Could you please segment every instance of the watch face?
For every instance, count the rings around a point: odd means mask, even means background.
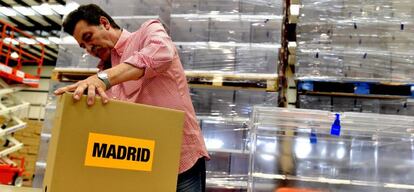
[[[100,78],[104,78],[104,79],[108,78],[107,74],[105,73],[98,73],[98,77]]]
[[[104,82],[107,88],[107,89],[111,87],[111,83],[110,85],[108,74],[104,72],[99,72],[97,75],[100,80]]]

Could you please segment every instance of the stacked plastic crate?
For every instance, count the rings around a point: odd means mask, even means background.
[[[316,109],[332,111],[341,111],[375,113],[397,115],[405,115],[414,116],[414,102],[411,98],[409,99],[402,98],[400,99],[389,99],[373,98],[343,97],[333,96],[303,95],[299,95],[299,108],[308,109]]]
[[[409,116],[386,115],[367,113],[358,113],[348,112],[337,114],[326,111],[264,107],[256,107],[253,113],[251,143],[252,143],[249,192],[264,192],[273,191],[277,192],[296,191],[318,192],[331,191],[339,192],[352,191],[371,191],[406,192],[414,190],[414,170],[412,165],[414,161],[414,142],[412,126],[414,122],[414,118]]]
[[[318,111],[298,109],[260,108],[255,109],[251,125],[252,129],[251,141],[252,145],[249,191],[311,191],[412,191],[414,183],[409,179],[414,173],[410,166],[413,161],[413,143],[412,130],[413,118],[408,116],[382,115],[371,113],[381,113],[405,115],[412,115],[412,83],[414,79],[410,77],[414,60],[409,54],[413,48],[412,40],[408,38],[411,30],[413,5],[407,0],[384,1],[362,0],[301,0],[299,19],[297,25],[296,76],[298,82],[299,108],[326,110]],[[347,112],[335,114],[329,111],[339,112],[343,111],[366,112],[370,113],[359,113]]]
[[[264,1],[258,0],[173,0],[170,30],[171,28],[171,36],[177,47],[190,84],[193,102],[205,139],[207,147],[213,159],[207,163],[207,182],[209,190],[222,190],[226,188],[235,190],[245,190],[247,185],[248,161],[247,137],[248,129],[246,123],[254,105],[261,104],[277,105],[277,92],[265,92],[270,89],[275,91],[275,87],[268,80],[276,80],[281,34],[283,5],[283,1],[277,0]],[[251,85],[252,89],[241,89]],[[234,85],[229,88],[226,84]]]
[[[303,81],[330,81],[350,83],[361,82],[367,83],[368,89],[376,84],[395,85],[411,85],[414,80],[411,75],[414,71],[414,57],[410,54],[414,51],[413,41],[410,37],[414,29],[413,24],[413,6],[411,1],[407,0],[380,1],[366,0],[355,0],[351,1],[343,0],[302,0],[301,5],[299,21],[297,25],[297,38],[298,48],[296,52],[297,57],[296,68],[296,76]],[[356,98],[341,98],[331,95],[331,101],[344,101],[342,108],[330,103],[328,108],[345,111],[371,111],[395,114],[413,114],[412,101],[405,99],[413,95],[408,89],[408,92],[394,92],[403,97],[392,99],[380,96],[371,100],[376,109],[366,109],[357,103],[364,102]],[[320,96],[304,94],[299,97],[300,107],[316,108],[319,104],[313,101],[327,99]],[[309,92],[318,90],[305,90]],[[356,85],[355,90],[360,89]]]

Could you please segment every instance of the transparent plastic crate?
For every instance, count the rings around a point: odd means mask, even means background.
[[[210,41],[227,42],[239,42],[262,43],[280,43],[281,35],[281,19],[275,19],[255,17],[246,17],[240,16],[244,20],[239,19],[235,19],[217,18],[211,20],[210,27]],[[232,25],[231,29],[228,28]]]
[[[356,104],[359,109],[360,107],[360,111],[356,111],[358,112],[371,113],[380,113],[380,106],[381,100],[377,99],[365,99],[359,98],[356,100]]]
[[[304,0],[300,2],[303,6],[303,14],[305,14],[309,17],[303,19],[309,21],[316,18],[318,19],[325,18],[332,18],[336,19],[341,18],[359,18],[363,17],[370,18],[374,17],[383,19],[396,18],[400,19],[409,18],[410,15],[412,15],[412,7],[409,6],[411,2],[408,0],[401,0],[389,1],[381,0],[377,1],[373,0],[357,0],[353,1],[345,0],[330,0],[326,1],[314,0]]]
[[[412,99],[408,99],[406,103],[404,105],[404,109],[402,113],[402,114],[410,116],[414,116],[414,100]]]
[[[254,105],[261,105],[277,106],[277,99],[278,95],[277,93],[260,91],[248,90],[229,90],[219,89],[197,88],[192,88],[190,91],[190,96],[191,96],[196,113],[199,116],[205,116],[228,117],[244,117],[246,118],[250,116]]]
[[[355,109],[355,98],[339,97],[333,97],[332,100],[332,106],[333,106],[332,110],[337,112],[352,111],[357,111],[359,110]]]
[[[240,12],[244,14],[265,15],[283,15],[284,5],[284,1],[280,0],[241,0],[240,3]]]
[[[298,97],[299,103],[299,107],[297,108],[308,109],[316,109],[330,111],[332,110],[332,101],[330,96],[319,96],[303,95],[299,95],[299,99]]]
[[[199,0],[199,11],[203,13],[212,13],[210,12],[217,13],[238,13],[239,11],[239,0]]]
[[[365,0],[329,0],[325,1],[315,0],[302,0],[299,19],[297,27],[298,53],[308,52],[319,53],[322,57],[316,58],[310,55],[298,55],[297,65],[298,77],[319,78],[327,78],[342,81],[346,79],[350,80],[399,82],[410,83],[414,81],[411,75],[414,62],[411,56],[414,48],[414,41],[410,37],[414,30],[413,23],[414,9],[410,0],[385,1]],[[325,59],[323,55],[331,55],[330,59]]]
[[[264,46],[264,45],[259,46],[244,44],[222,44],[222,45],[215,43],[182,43],[178,42],[176,44],[180,57],[184,69],[188,71],[195,70],[211,70],[224,72],[245,73],[277,73],[277,68],[279,52],[279,46],[275,45]]]
[[[307,95],[299,95],[299,108],[304,109],[316,109],[329,111],[352,112],[376,113],[378,114],[401,115],[414,116],[414,102],[410,99],[386,99],[364,98],[346,98],[338,96],[329,96]]]
[[[171,19],[171,36],[173,41],[192,42],[205,41],[209,41],[209,31],[208,33],[209,25],[209,18],[202,18],[192,17],[190,16],[186,17],[172,16]]]
[[[240,15],[201,15],[196,14],[192,15],[171,15],[171,36],[174,41],[183,42],[203,42],[207,41],[220,42],[253,43],[280,44],[281,40],[281,25],[282,17],[268,16]]]
[[[175,14],[195,14],[199,12],[199,1],[197,0],[173,0],[172,3],[172,13]]]
[[[191,67],[183,67],[187,70],[212,70],[219,71],[234,72],[236,67],[235,48],[233,47],[215,47],[217,48],[205,47],[207,48],[193,49],[193,56],[194,60]]]
[[[300,78],[324,77],[338,80],[349,79],[357,80],[359,79],[367,81],[371,80],[380,81],[385,81],[410,82],[408,74],[412,69],[411,62],[414,62],[410,58],[402,59],[397,58],[404,58],[404,57],[392,52],[380,50],[381,49],[373,50],[367,49],[363,50],[359,48],[351,50],[350,48],[337,47],[336,50],[317,50],[301,49],[297,51],[297,72],[296,76]],[[405,71],[406,76],[398,71]],[[398,65],[399,69],[394,69]],[[397,78],[392,76],[400,76]]]
[[[243,153],[246,149],[247,140],[248,128],[247,124],[248,118],[224,118],[216,117],[218,118],[210,117],[199,117],[200,122],[200,126],[202,130],[207,149],[210,151],[225,152]]]
[[[262,19],[264,18],[260,19],[251,20],[251,40],[249,40],[253,43],[272,43],[281,44],[282,20],[281,18],[269,19]]]
[[[239,72],[252,73],[277,73],[277,69],[279,56],[279,48],[276,46],[260,47],[256,47],[253,46],[249,47],[240,47],[236,49],[236,58],[235,71]]]
[[[209,31],[209,40],[211,41],[222,42],[250,42],[250,37],[251,27],[249,22],[243,21],[237,18],[233,19],[233,18],[228,19],[226,18],[220,19],[222,18],[218,18],[216,19],[212,19],[210,20]],[[231,26],[231,28],[228,27]]]
[[[207,186],[216,187],[220,186],[226,188],[231,187],[246,188],[247,182],[249,160],[248,141],[249,128],[247,124],[248,118],[238,118],[240,117],[233,118],[211,117],[198,117],[203,134],[207,149],[212,159],[206,162],[207,180]]]
[[[282,187],[302,187],[311,188],[317,191],[412,191],[414,187],[414,166],[414,145],[413,130],[414,117],[345,112],[340,114],[340,123],[341,127],[340,136],[331,135],[331,127],[336,117],[335,113],[324,111],[265,107],[255,107],[251,123],[252,131],[251,138],[252,142],[249,191],[275,191]]]
[[[380,112],[381,114],[385,114],[402,115],[404,112],[405,107],[406,109],[407,102],[404,100],[382,100],[380,103],[381,109],[380,107]]]
[[[237,14],[268,15],[283,15],[283,1],[279,0],[173,0],[172,3],[173,14],[195,14],[193,13],[202,14]]]

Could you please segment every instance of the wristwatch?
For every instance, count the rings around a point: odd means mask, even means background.
[[[97,74],[98,79],[99,79],[104,82],[105,86],[106,84],[106,89],[108,89],[112,86],[111,85],[109,81],[109,77],[107,73],[103,71],[99,72]]]

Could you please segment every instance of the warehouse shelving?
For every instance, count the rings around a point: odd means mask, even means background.
[[[191,71],[185,71],[186,76],[190,87],[199,88],[220,88],[232,90],[242,89],[246,89],[268,91],[272,92],[276,91],[277,85],[277,74],[267,74],[245,73],[233,73],[218,71],[197,71],[193,70]],[[73,82],[85,79],[88,77],[97,73],[99,69],[93,68],[55,68],[52,75],[52,80],[56,80],[62,82]]]
[[[0,114],[2,121],[0,132],[0,139],[4,144],[0,150],[1,183],[19,186],[23,185],[23,174],[25,170],[25,158],[21,157],[15,157],[14,154],[23,148],[24,144],[16,138],[15,133],[25,128],[27,124],[21,119],[28,115],[22,115],[27,112],[30,104],[22,100],[17,96],[17,92],[29,87],[34,88],[38,87],[43,64],[45,57],[47,60],[45,45],[39,41],[33,36],[17,28],[13,25],[4,21],[0,21],[0,78]],[[23,71],[23,67],[31,65],[36,67],[35,74],[31,74]],[[20,163],[13,161],[19,159]]]
[[[249,110],[248,104],[240,106],[243,99],[238,101],[238,97],[242,98],[249,97],[244,103],[252,99],[259,103],[262,96],[254,98],[264,94],[274,95],[273,106],[278,105],[277,97],[279,89],[279,75],[277,71],[282,48],[280,44],[283,15],[283,1],[269,1],[265,2],[257,1],[224,1],[211,0],[207,1],[187,0],[174,0],[171,18],[171,36],[179,51],[189,84],[192,89],[191,93],[200,124],[205,137],[208,151],[212,156],[212,160],[207,163],[207,185],[210,190],[224,190],[243,191],[247,190],[247,168],[248,164],[247,160],[249,151],[247,147],[237,148],[235,142],[246,146],[246,137],[250,132],[245,126],[248,120]],[[215,120],[209,124],[205,124],[217,115],[225,120]],[[211,108],[212,104],[215,109],[211,109],[210,114],[203,109],[199,111],[199,107]],[[238,95],[237,90],[250,90],[251,92]],[[234,119],[241,116],[246,117],[244,120]],[[251,7],[245,10],[247,4]],[[206,92],[211,92],[207,97]],[[220,143],[223,147],[217,147]],[[234,94],[231,90],[236,90]],[[241,111],[244,107],[248,107]]]
[[[12,83],[12,82],[17,83],[24,84],[33,87],[38,87],[39,83],[40,75],[43,62],[45,55],[45,45],[37,40],[32,36],[20,30],[8,23],[0,20],[1,39],[0,44],[0,77],[7,79],[7,82]],[[26,73],[21,70],[23,65],[28,65],[30,64],[37,66],[37,72],[35,75]],[[26,43],[21,40],[23,38],[28,39],[32,43]],[[32,51],[36,48],[40,51],[37,54]]]
[[[22,179],[22,175],[24,171],[24,158],[20,164],[18,164],[14,161],[12,161],[18,158],[11,155],[16,152],[23,148],[24,144],[20,141],[13,137],[14,133],[23,129],[26,127],[27,123],[21,119],[23,112],[29,108],[29,103],[23,101],[14,94],[19,91],[24,87],[18,86],[11,87],[7,84],[0,78],[0,115],[3,121],[1,126],[0,133],[0,139],[4,144],[2,149],[0,149],[0,162],[1,172],[0,170],[2,184],[12,184],[17,186],[21,186],[23,181]]]
[[[291,37],[296,34],[296,24],[299,17],[298,9],[300,6],[298,1],[288,0],[285,5],[286,9],[282,17],[272,15],[273,19],[281,19],[282,35],[281,45],[276,48],[281,50],[277,58],[280,63],[279,70],[269,74],[257,73],[250,73],[243,71],[235,71],[233,66],[228,69],[191,69],[185,71],[190,87],[217,90],[221,89],[228,90],[241,90],[245,89],[258,90],[270,92],[279,92],[279,99],[278,103],[280,106],[295,107],[298,101],[298,96],[305,95],[314,95],[353,98],[378,99],[385,99],[389,100],[410,98],[412,93],[411,82],[385,81],[377,81],[371,82],[372,79],[339,78],[327,79],[323,79],[334,88],[337,83],[352,85],[351,91],[334,91],[330,90],[326,91],[315,89],[305,89],[301,86],[305,83],[309,83],[314,85],[320,83],[320,79],[313,77],[309,78],[295,77],[295,64],[297,61],[297,46],[295,37]],[[296,176],[290,173],[278,174],[265,174],[255,173],[251,176],[261,179],[270,179],[285,180],[294,182],[315,183],[321,183],[329,185],[336,185],[366,187],[381,187],[390,188],[413,189],[410,185],[389,182],[384,184],[367,182],[356,179],[336,179],[321,177]],[[194,19],[195,24],[201,24],[196,21],[204,22],[201,26],[205,26],[199,34],[207,34],[201,38],[204,38],[204,42],[187,42],[177,41],[176,44],[179,51],[180,45],[191,47],[203,46],[208,47],[211,41],[211,21],[221,19],[225,21],[237,19],[244,21],[253,19],[266,19],[265,15],[255,15],[241,16],[234,14],[221,15],[199,12],[201,13],[171,14],[171,19]],[[212,188],[228,188],[235,189],[239,188],[244,190],[248,188],[245,175],[241,174],[221,175],[213,171],[209,171],[207,181],[208,185]],[[55,74],[55,79],[62,81],[76,81],[87,77],[97,72],[93,70],[71,69],[56,69]],[[220,155],[242,155],[245,157],[251,150],[247,148],[237,149],[219,148],[208,146],[209,153]],[[249,47],[258,47],[263,46],[258,43],[248,43],[240,42],[244,37],[232,36],[236,41],[231,43],[215,42],[219,47],[228,46],[238,47],[242,46]],[[375,84],[380,84],[384,90],[394,87],[404,87],[404,94],[397,95],[389,94],[382,92],[375,93],[371,87]],[[287,153],[292,144],[288,142],[284,143],[285,151],[284,156],[280,158],[280,165],[284,166],[283,170],[292,171],[290,166],[291,154]],[[197,118],[201,121],[238,122],[244,123],[248,121],[245,119],[237,119],[230,117],[215,118],[211,116],[199,116]],[[291,138],[297,136],[293,131],[285,130],[283,135]],[[256,186],[263,189],[269,188],[272,184],[258,183]],[[367,83],[371,86],[368,90],[361,86],[355,84]],[[198,30],[193,27],[189,27],[187,31]],[[192,38],[189,35],[183,34],[187,38]],[[174,31],[174,27],[170,26],[170,30]],[[332,119],[326,122],[332,123]],[[237,33],[238,36],[243,33]],[[233,52],[228,55],[234,55]]]
[[[262,1],[249,1],[241,0],[234,4],[246,12],[229,12],[217,14],[210,12],[197,11],[193,13],[193,1],[197,6],[204,7],[203,3],[198,1],[184,0],[183,3],[190,3],[190,7],[182,10],[190,11],[183,14],[178,14],[174,11],[177,1],[173,1],[171,12],[168,16],[163,18],[167,28],[171,32],[173,41],[180,52],[180,46],[192,48],[202,47],[205,51],[215,47],[231,50],[231,53],[223,52],[225,57],[229,56],[232,60],[229,65],[222,67],[216,65],[211,68],[207,65],[201,68],[185,69],[187,63],[183,62],[186,76],[191,89],[191,94],[204,94],[214,103],[208,104],[214,113],[198,114],[203,131],[208,132],[210,127],[202,127],[207,123],[220,122],[229,127],[217,127],[217,131],[227,130],[236,132],[235,137],[242,135],[247,136],[246,123],[250,110],[251,105],[264,101],[277,105],[277,95],[279,80],[279,75],[277,71],[279,60],[279,56],[282,21],[284,17],[281,13],[283,7],[278,0],[273,0],[264,4]],[[88,77],[96,73],[95,65],[96,61],[92,60],[84,52],[80,51],[73,39],[70,44],[65,44],[59,53],[58,66],[54,71],[52,77],[55,83],[71,83]],[[222,174],[208,170],[207,184],[212,188],[228,188],[246,190],[247,184],[247,164],[238,165],[245,169],[242,175],[238,172],[230,175]],[[207,33],[204,40],[182,41],[174,36],[176,28],[168,23],[174,23],[174,19],[183,19],[192,17],[196,20],[208,20],[195,24],[206,24],[207,28],[201,28],[201,34]],[[127,27],[132,32],[139,23],[147,19],[154,18],[154,12],[149,15],[126,15],[130,8],[119,16],[117,11],[122,10],[121,4],[112,9],[103,3],[105,8],[114,12],[114,19],[123,27]],[[218,148],[207,146],[209,151],[225,159],[229,158],[235,160],[239,158],[241,163],[247,163],[249,152],[247,148]],[[228,31],[229,26],[236,30],[232,33],[228,33],[230,41],[225,36],[215,35],[216,39],[209,39],[208,34],[221,33],[221,29]],[[235,2],[225,2],[214,0],[209,0],[207,7],[222,7]],[[266,55],[255,56],[253,52],[261,54],[267,54],[263,50],[267,50],[272,58],[264,59]],[[262,12],[252,12],[257,11],[256,6],[275,13],[270,14]],[[40,168],[37,175],[41,175],[44,164],[41,159],[38,163]],[[238,60],[233,58],[245,53],[249,54],[247,58],[238,57],[246,60]],[[49,124],[45,126],[42,136],[48,135]],[[238,62],[243,62],[245,68],[237,68]],[[246,35],[257,29],[257,36]],[[258,65],[265,62],[269,62],[270,67]],[[193,27],[185,30],[185,32],[198,30]],[[212,61],[207,58],[200,57],[201,61]],[[220,112],[222,103],[227,109]],[[69,39],[64,34],[60,39]],[[187,38],[191,36],[179,33]],[[53,103],[47,106],[52,109]],[[43,141],[47,142],[47,137],[44,137]],[[209,163],[207,167],[215,166]],[[260,32],[260,28],[267,29]],[[229,168],[230,163],[224,167]],[[212,99],[217,96],[217,100]],[[238,127],[233,129],[231,126]],[[267,100],[269,95],[271,99]],[[185,58],[180,55],[181,59]]]

